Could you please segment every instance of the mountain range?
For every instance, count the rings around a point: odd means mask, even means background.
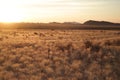
[[[57,22],[50,22],[50,24],[62,24],[75,25],[111,25],[111,26],[115,25],[115,26],[119,25],[120,27],[120,23],[115,23],[107,21],[97,21],[93,20],[89,20],[83,23],[84,24],[77,22],[65,22],[61,23]]]
[[[82,24],[89,25],[117,25],[115,26],[120,25],[120,23],[116,23],[105,21],[100,21],[90,20],[85,22]]]

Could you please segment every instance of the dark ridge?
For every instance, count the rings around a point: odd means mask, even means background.
[[[62,23],[56,22],[49,22],[49,24],[60,24]]]
[[[120,23],[114,23],[106,21],[100,21],[88,20],[90,21],[86,21],[86,22],[82,24],[89,25],[117,25],[115,26],[119,25],[120,27]]]
[[[120,30],[120,23],[115,23],[104,21],[100,21],[88,20],[90,21],[86,21],[86,22],[82,24],[77,22],[67,22],[61,23],[57,22],[43,23],[23,23],[25,22],[21,23],[0,23],[0,29],[10,29],[8,28],[13,29],[11,28],[16,29],[74,29],[89,30]]]
[[[76,22],[65,22],[62,24],[74,24],[78,25],[82,23]]]

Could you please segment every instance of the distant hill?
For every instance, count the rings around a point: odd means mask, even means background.
[[[82,24],[78,22],[65,22],[61,23],[57,22],[43,23],[0,23],[0,29],[53,29],[51,30],[58,29],[72,29],[70,30],[74,29],[89,30],[120,30],[120,23],[115,23],[104,21],[100,21],[88,20],[90,21],[86,21],[86,22]]]
[[[88,20],[90,21],[86,21],[86,22],[82,24],[89,25],[117,25],[115,26],[119,25],[120,27],[120,23],[114,23],[106,21],[100,21]]]
[[[65,22],[62,24],[71,24],[80,25],[82,23],[76,22]]]
[[[80,25],[82,23],[76,22],[65,22],[61,23],[57,22],[49,22],[49,24],[59,24],[66,25],[64,24],[71,25]]]

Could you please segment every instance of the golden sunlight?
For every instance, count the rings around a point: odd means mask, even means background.
[[[15,2],[11,2],[7,0],[3,0],[0,4],[0,22],[21,22],[19,21],[23,20],[24,16],[22,13],[24,11],[22,11],[18,8],[16,3]]]

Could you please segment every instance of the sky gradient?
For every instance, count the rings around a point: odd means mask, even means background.
[[[87,20],[102,20],[114,22],[120,22],[120,0],[18,0],[0,0],[0,12],[1,10],[0,17],[0,22],[55,22],[65,22],[72,21],[81,22],[81,23]]]

